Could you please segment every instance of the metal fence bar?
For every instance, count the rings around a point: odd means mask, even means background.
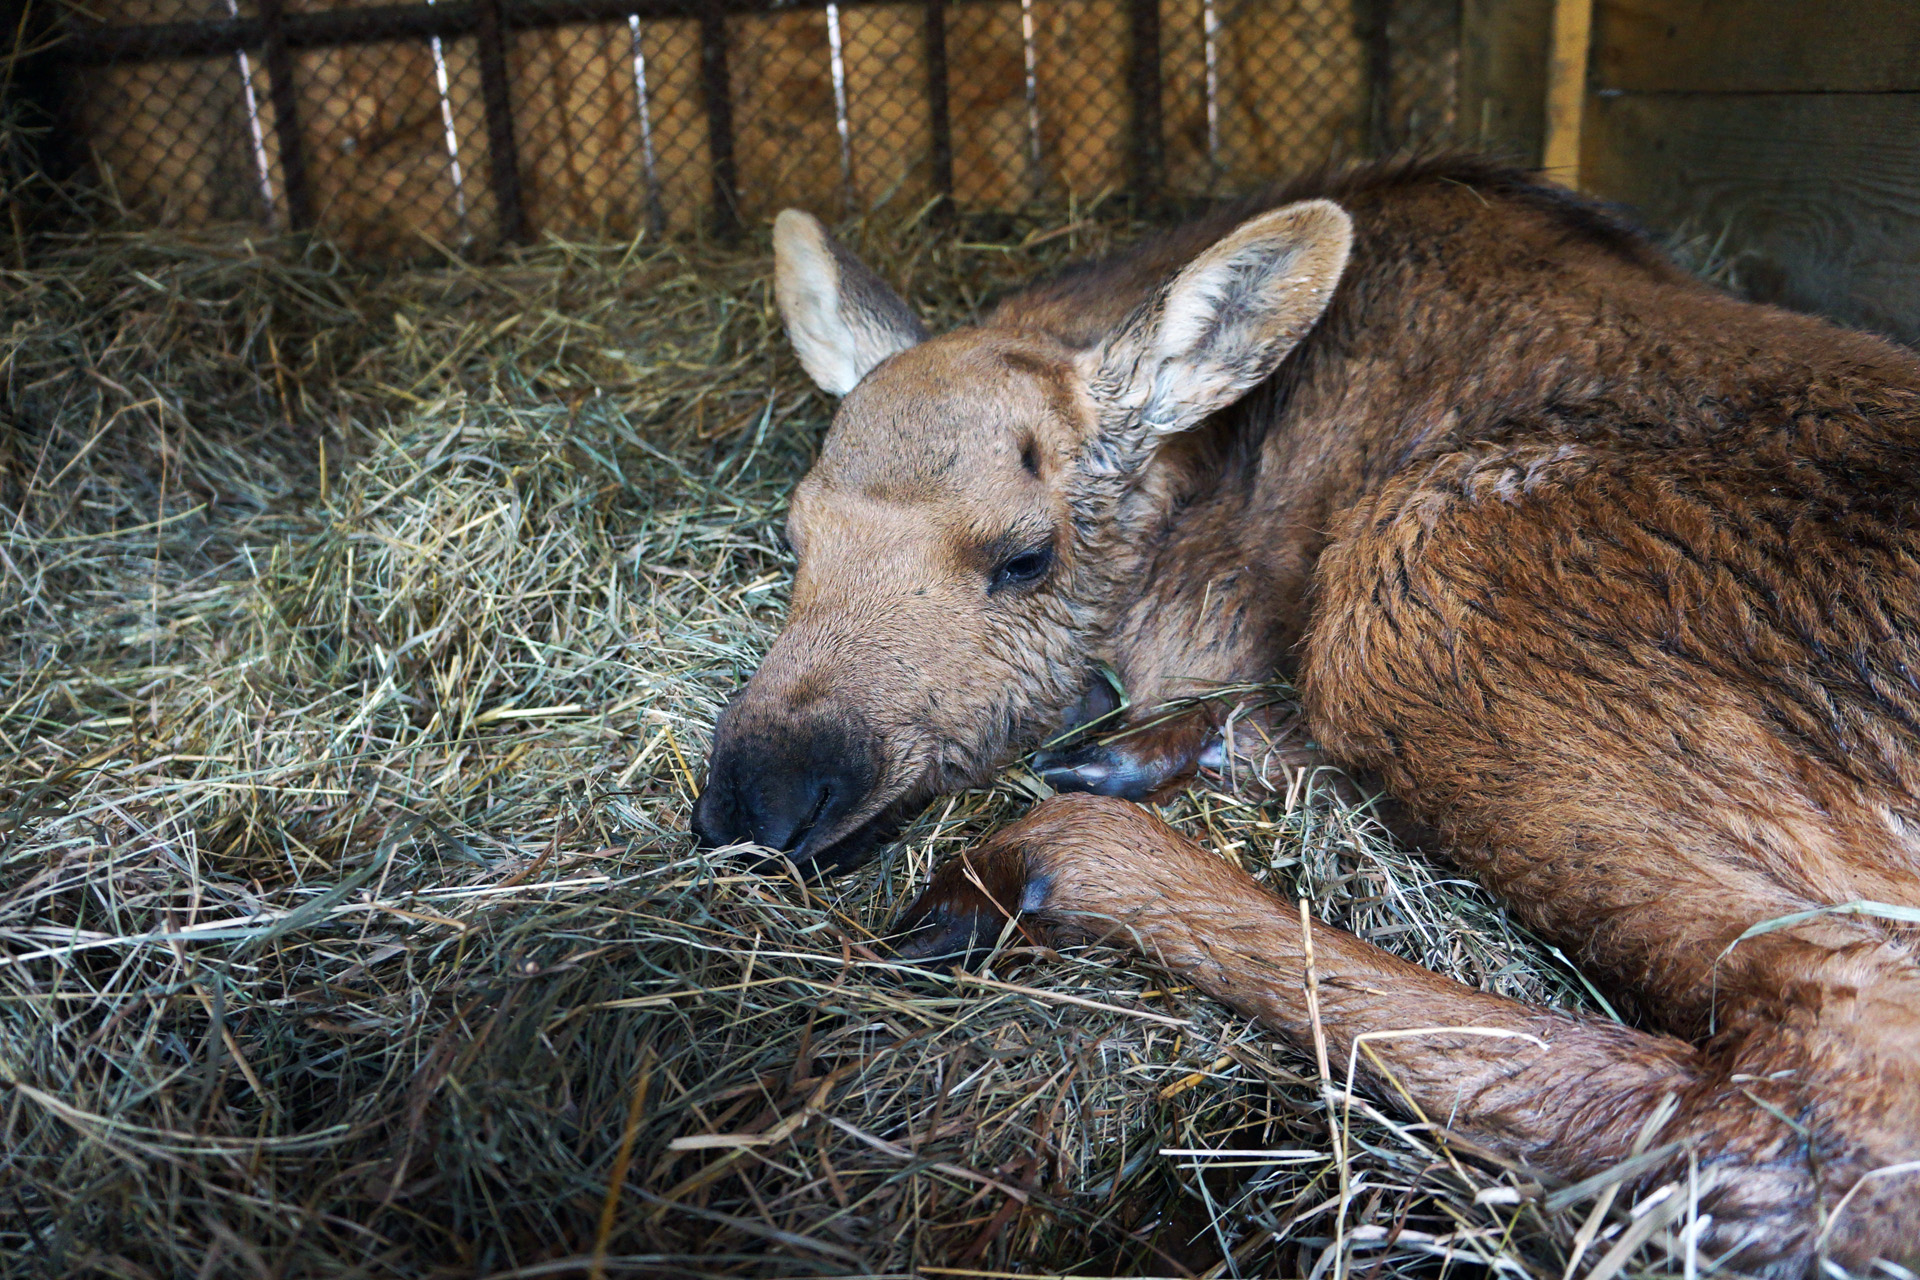
[[[930,136],[930,162],[932,187],[939,202],[938,211],[943,215],[951,211],[954,191],[953,141],[950,110],[946,26],[946,0],[927,0],[925,19],[925,44]]]
[[[1136,197],[1144,201],[1159,195],[1164,185],[1164,158],[1160,13],[1159,0],[1130,0],[1130,39],[1128,55],[1128,89],[1133,109],[1131,147],[1131,179]]]
[[[287,211],[287,226],[294,231],[310,228],[314,221],[312,193],[301,130],[297,89],[294,80],[294,61],[285,33],[285,17],[282,0],[259,0],[263,61],[267,73]]]
[[[265,44],[265,16],[122,25],[67,24],[55,56],[70,62],[99,64],[175,58],[214,57]],[[433,4],[377,5],[284,14],[280,28],[288,49],[306,49],[411,39],[476,37],[489,0],[449,0]],[[788,0],[776,5],[763,0],[517,0],[493,4],[503,31],[535,30],[579,23],[696,18],[703,20],[789,9],[824,8],[828,0]]]
[[[1365,102],[1362,122],[1364,147],[1369,154],[1380,155],[1392,146],[1390,119],[1392,59],[1389,25],[1393,0],[1355,0],[1355,25],[1365,56]]]
[[[580,237],[682,234],[704,227],[729,239],[780,204],[829,204],[834,141],[845,210],[924,207],[929,217],[1014,209],[1030,199],[1122,190],[1137,207],[1225,193],[1349,153],[1443,132],[1450,119],[1459,0],[1172,0],[444,0],[323,9],[265,0],[253,12],[203,0],[157,0],[139,11],[165,14],[215,8],[206,20],[113,26],[96,23],[85,0],[1,0],[59,5],[59,40],[46,56],[74,122],[73,146],[158,220],[261,219],[233,199],[265,132],[274,186],[271,220],[324,231],[350,253],[401,255],[446,242],[471,252],[548,233]],[[237,95],[231,80],[236,54],[264,78],[256,111],[248,71]],[[446,137],[412,128],[437,107]],[[96,73],[83,68],[131,62],[163,66]]]
[[[739,234],[742,225],[739,204],[726,21],[725,15],[716,6],[700,13],[700,49],[703,93],[709,132],[709,150],[714,209],[713,216],[716,233],[728,239]]]
[[[529,238],[523,203],[520,158],[516,144],[500,0],[479,0],[479,21],[476,32],[483,107],[487,127],[490,180],[495,199],[501,238],[517,244]]]

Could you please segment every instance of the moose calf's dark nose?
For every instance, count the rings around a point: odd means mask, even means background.
[[[750,732],[730,725],[723,716],[711,758],[708,779],[691,815],[694,835],[704,845],[715,847],[748,842],[789,853],[811,854],[840,821],[869,797],[879,772],[866,736],[833,722],[761,728]]]
[[[823,829],[848,809],[842,790],[826,779],[785,774],[739,777],[740,770],[730,770],[727,776],[711,776],[692,814],[694,835],[704,844],[717,847],[748,842],[790,853],[816,828]]]

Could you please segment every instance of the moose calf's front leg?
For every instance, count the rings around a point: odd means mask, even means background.
[[[902,920],[904,955],[928,960],[989,946],[1016,910],[1056,940],[1106,940],[1133,945],[1213,996],[1281,1031],[1301,1047],[1313,1044],[1306,998],[1306,957],[1298,914],[1242,871],[1196,845],[1139,806],[1100,797],[1063,795],[1038,806],[1028,817],[946,865]],[[1313,933],[1322,1025],[1342,1079],[1359,1035],[1442,1028],[1416,1038],[1371,1040],[1355,1062],[1356,1081],[1443,1123],[1526,1157],[1580,1147],[1625,1152],[1643,1119],[1627,1101],[1691,1087],[1690,1048],[1680,1041],[1524,1005],[1457,984],[1322,923]],[[1568,1107],[1569,1086],[1577,1086],[1579,1105]]]
[[[1782,1032],[1716,1048],[1710,1056],[1682,1041],[1477,992],[1387,953],[1341,930],[1317,923],[1312,930],[1321,1017],[1336,1074],[1343,1082],[1351,1062],[1357,1085],[1390,1104],[1555,1175],[1578,1180],[1632,1155],[1636,1139],[1670,1151],[1661,1163],[1628,1181],[1629,1192],[1685,1179],[1692,1154],[1700,1211],[1713,1217],[1706,1243],[1782,1274],[1799,1274],[1820,1250],[1858,1266],[1920,1223],[1887,1209],[1884,1194],[1895,1186],[1863,1183],[1852,1213],[1826,1224],[1839,1199],[1876,1160],[1872,1150],[1839,1131],[1810,1135],[1791,1118],[1813,1095],[1845,1084],[1820,1077],[1826,1055]],[[1300,916],[1243,873],[1133,805],[1093,796],[1062,796],[946,866],[902,920],[904,954],[924,961],[989,946],[1014,912],[1057,939],[1104,938],[1131,944],[1225,1003],[1277,1029],[1303,1049],[1312,1045]],[[1642,1138],[1650,1117],[1669,1106],[1670,1118]]]

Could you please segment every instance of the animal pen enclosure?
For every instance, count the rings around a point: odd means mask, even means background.
[[[1617,1178],[1555,1188],[1359,1102],[1330,1110],[1314,1067],[1261,1028],[1113,951],[1012,952],[984,976],[902,972],[878,937],[939,863],[1022,813],[1041,788],[1024,769],[927,809],[882,858],[831,886],[804,885],[695,853],[686,823],[713,717],[777,630],[794,560],[775,529],[829,415],[778,333],[757,226],[786,203],[822,212],[940,328],[967,321],[993,292],[1126,242],[1176,207],[1327,160],[1438,138],[1540,155],[1551,4],[1437,0],[994,0],[772,5],[733,0],[448,0],[386,7],[287,0],[35,0],[11,85],[49,168],[76,177],[65,218],[20,228],[0,282],[0,1011],[0,1277],[564,1276],[1431,1275],[1464,1266],[1514,1277],[1694,1275],[1680,1186],[1625,1205]],[[1717,269],[1853,321],[1916,334],[1914,60],[1920,9],[1874,0],[1886,57],[1847,60],[1800,5],[1596,0],[1580,173],[1706,238]],[[1277,790],[1197,783],[1160,812],[1330,922],[1478,988],[1571,1009],[1605,1003],[1472,883],[1387,839],[1368,811],[1302,775]]]
[[[551,233],[575,239],[739,226],[792,204],[835,216],[887,207],[906,214],[937,198],[964,210],[1009,210],[1034,201],[1123,190],[1146,197],[1220,194],[1327,161],[1448,135],[1453,119],[1457,13],[1452,0],[934,0],[797,4],[744,0],[441,0],[415,5],[327,5],[304,0],[111,0],[63,9],[56,53],[71,71],[64,110],[101,176],[131,210],[176,226],[224,219],[317,230],[362,253],[482,250]]]

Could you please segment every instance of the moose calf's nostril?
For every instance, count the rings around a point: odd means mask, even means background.
[[[870,799],[880,772],[867,737],[837,722],[822,722],[777,734],[732,727],[724,719],[712,756],[707,784],[694,808],[691,826],[700,844],[711,847],[751,843],[811,860],[827,852],[824,840],[838,840],[844,820]]]
[[[808,837],[829,827],[844,805],[834,806],[835,792],[830,782],[814,777],[788,777],[768,780],[749,797],[751,835],[754,842],[766,847],[788,852],[797,850]]]
[[[723,767],[730,762],[720,761],[712,770],[709,782],[693,809],[692,830],[701,844],[712,847],[749,843],[784,852],[793,852],[814,833],[827,831],[849,808],[832,779],[810,775],[770,770],[742,776],[746,771]]]
[[[715,786],[712,776],[693,806],[690,825],[697,844],[703,847],[720,847],[733,842],[734,821],[731,814],[725,811],[731,796],[723,789]]]

